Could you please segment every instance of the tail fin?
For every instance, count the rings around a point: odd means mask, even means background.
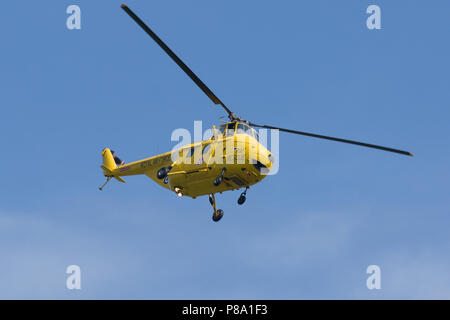
[[[123,183],[125,183],[125,179],[124,181],[120,176],[119,177],[117,171],[115,175],[113,172],[117,167],[115,160],[111,151],[109,148],[106,148],[102,151],[103,163],[101,167],[103,170],[104,174],[107,178],[106,182],[98,189],[102,190],[112,177]]]
[[[105,176],[110,176],[112,175],[112,171],[117,168],[117,166],[114,160],[114,158],[109,148],[106,148],[102,151],[103,163],[101,167],[103,169]]]

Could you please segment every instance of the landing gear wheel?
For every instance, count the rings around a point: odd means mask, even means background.
[[[244,204],[246,200],[246,196],[243,194],[242,193],[238,199],[237,203],[240,205]]]
[[[246,187],[245,191],[241,193],[240,197],[238,199],[237,203],[240,205],[244,204],[246,200],[246,196],[247,190],[250,188]]]
[[[214,222],[218,222],[223,216],[224,212],[222,209],[218,209],[213,215],[212,218]]]

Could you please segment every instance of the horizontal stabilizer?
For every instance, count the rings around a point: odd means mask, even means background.
[[[104,171],[106,176],[107,175],[112,175],[112,171],[103,165],[101,165],[101,167]]]
[[[120,177],[118,176],[114,176],[114,178],[118,180],[120,182],[125,183],[126,181]]]
[[[126,181],[120,177],[118,176],[113,175],[112,171],[107,168],[103,165],[101,165],[102,170],[103,169],[106,176],[111,176],[118,180],[119,182],[126,183]]]

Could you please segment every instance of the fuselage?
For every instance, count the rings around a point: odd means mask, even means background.
[[[242,122],[231,122],[218,127],[214,134],[210,139],[190,144],[169,152],[117,167],[112,172],[113,176],[124,176],[145,174],[163,187],[173,191],[182,196],[188,196],[194,198],[198,196],[248,187],[261,181],[268,173],[272,165],[272,157],[270,151],[258,141],[258,135],[254,129]],[[158,179],[157,171],[165,167],[170,167],[170,172],[162,179]],[[223,173],[223,183],[215,187],[213,180]]]

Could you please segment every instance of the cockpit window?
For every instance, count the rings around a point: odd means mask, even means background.
[[[259,136],[257,131],[252,128],[253,129],[251,129],[255,138],[255,139],[259,141]]]
[[[236,130],[236,134],[245,134],[246,132],[244,125],[245,124],[239,123]]]
[[[252,130],[254,130],[250,127],[245,125],[244,126],[246,133],[247,134],[251,136],[253,136]]]
[[[232,136],[234,135],[235,123],[229,123],[228,125],[227,132],[227,136]]]
[[[222,125],[218,127],[219,132],[219,136],[224,134],[226,128],[226,124]]]
[[[236,130],[236,134],[246,134],[248,135],[256,138],[255,134],[253,129],[247,125],[243,123],[239,123]]]
[[[247,132],[249,129],[247,125],[242,123],[239,123],[236,129],[236,134],[240,133],[243,134],[248,134]]]

